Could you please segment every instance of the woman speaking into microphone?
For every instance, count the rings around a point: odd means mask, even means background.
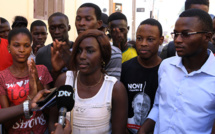
[[[72,132],[75,134],[93,134],[97,133],[110,134],[110,133],[117,134],[125,134],[127,118],[127,97],[126,90],[122,83],[114,77],[107,75],[104,69],[110,59],[111,55],[111,47],[107,36],[102,32],[98,30],[87,30],[79,35],[74,44],[71,56],[70,62],[69,71],[59,76],[56,82],[57,87],[64,85],[69,85],[73,86],[75,95],[75,105],[73,109],[72,116],[72,125],[73,123]],[[58,52],[58,60],[62,60]],[[57,42],[58,46],[61,42]]]

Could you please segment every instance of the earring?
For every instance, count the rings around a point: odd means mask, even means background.
[[[8,51],[10,53],[11,53],[9,49]]]
[[[102,59],[101,66],[102,64],[102,68],[105,68],[105,63]]]

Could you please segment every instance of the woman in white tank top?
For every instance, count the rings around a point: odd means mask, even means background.
[[[109,133],[118,134],[125,134],[126,129],[127,115],[127,94],[125,88],[122,83],[115,78],[106,74],[104,70],[105,65],[109,62],[111,55],[111,47],[109,43],[108,38],[104,33],[98,30],[87,30],[79,35],[74,44],[70,62],[70,70],[73,70],[60,75],[56,82],[56,86],[60,86],[65,84],[73,86],[75,91],[75,105],[73,109],[72,119],[73,125],[72,130],[73,134],[111,134]]]

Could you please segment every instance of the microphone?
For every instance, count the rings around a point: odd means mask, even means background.
[[[58,123],[62,125],[63,127],[64,125],[66,114],[66,112],[71,111],[74,106],[74,92],[72,86],[68,85],[64,85],[60,87],[59,87],[57,91],[56,98],[57,106],[59,110],[59,114]]]

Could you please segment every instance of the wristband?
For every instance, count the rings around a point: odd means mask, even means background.
[[[30,112],[29,107],[29,100],[25,100],[27,101],[24,101],[23,105],[23,109],[24,113],[26,119],[30,119],[33,115],[33,114],[34,113]]]

